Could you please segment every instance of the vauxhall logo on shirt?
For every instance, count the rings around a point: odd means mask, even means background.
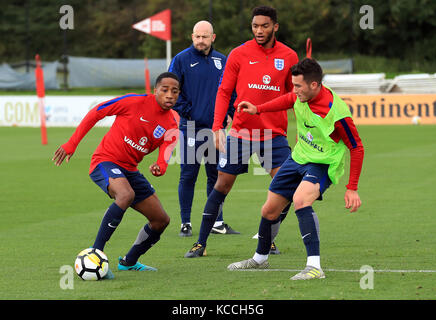
[[[280,86],[277,86],[269,85],[271,81],[271,77],[268,75],[264,75],[262,78],[262,80],[263,84],[249,83],[248,82],[248,87],[251,89],[263,90],[267,90],[280,92]]]

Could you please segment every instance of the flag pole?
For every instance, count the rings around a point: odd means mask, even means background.
[[[46,146],[48,142],[47,139],[46,119],[45,110],[45,92],[43,72],[41,65],[40,55],[36,54],[35,58],[36,64],[35,74],[36,84],[36,90],[38,98],[39,109],[40,113],[40,117],[41,139],[41,143]]]

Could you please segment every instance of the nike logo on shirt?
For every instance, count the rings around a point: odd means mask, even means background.
[[[196,65],[200,62],[197,62],[192,64],[191,62],[190,67],[192,67],[196,66]]]
[[[304,122],[304,126],[308,128],[314,128],[317,126],[311,126],[306,124],[306,122]]]
[[[140,120],[144,122],[150,122],[148,120],[144,119],[141,117],[140,116]]]
[[[249,64],[254,64],[259,63],[259,61],[249,61]]]

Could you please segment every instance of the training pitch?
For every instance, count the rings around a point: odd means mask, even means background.
[[[76,254],[93,244],[103,214],[112,201],[88,177],[90,157],[108,128],[93,128],[79,146],[70,162],[57,167],[51,162],[53,152],[73,134],[74,128],[48,128],[48,145],[41,145],[38,128],[1,127],[0,133],[2,181],[0,185],[0,241],[2,249],[0,289],[1,299],[62,299],[226,300],[363,299],[436,299],[436,241],[435,237],[436,203],[435,189],[436,175],[436,126],[358,126],[365,148],[365,158],[359,186],[362,207],[352,215],[344,207],[343,197],[348,178],[348,166],[340,183],[327,190],[323,201],[313,204],[320,221],[321,261],[326,279],[307,281],[291,281],[290,277],[305,267],[306,257],[293,207],[282,225],[276,243],[282,255],[270,256],[271,269],[264,271],[227,271],[229,263],[252,257],[258,242],[251,237],[256,233],[260,219],[260,210],[265,200],[270,179],[268,175],[254,175],[252,166],[248,173],[239,177],[224,204],[224,219],[242,235],[210,235],[206,258],[188,259],[182,257],[197,239],[203,209],[206,199],[204,167],[198,178],[192,216],[194,237],[179,238],[180,220],[177,188],[180,169],[178,164],[170,165],[165,176],[157,178],[148,173],[148,166],[157,158],[157,151],[144,159],[139,169],[153,185],[172,221],[160,240],[140,261],[157,268],[159,272],[120,272],[116,270],[117,259],[129,249],[146,220],[131,208],[104,250],[116,279],[108,281],[86,282],[71,273]],[[295,127],[291,122],[288,133],[291,147],[295,142]]]

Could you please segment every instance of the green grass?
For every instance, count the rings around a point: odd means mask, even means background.
[[[208,242],[208,256],[197,259],[182,258],[197,237],[205,200],[205,175],[203,169],[198,179],[192,214],[194,238],[182,238],[178,236],[180,221],[177,189],[179,172],[179,165],[170,165],[165,176],[157,178],[147,172],[148,164],[156,159],[157,152],[144,160],[139,168],[151,182],[172,220],[160,241],[140,261],[158,268],[158,273],[116,272],[116,259],[129,249],[145,219],[131,208],[105,249],[116,278],[112,281],[84,282],[74,275],[74,290],[65,290],[60,287],[61,277],[60,268],[64,265],[72,266],[76,255],[81,250],[92,245],[103,214],[112,201],[87,177],[90,157],[107,128],[94,128],[81,143],[70,163],[55,167],[50,160],[57,146],[65,142],[73,132],[73,128],[48,128],[49,145],[40,145],[39,129],[30,128],[10,128],[0,127],[2,181],[0,187],[0,207],[2,222],[0,226],[1,260],[0,299],[96,299],[197,300],[246,299],[250,300],[303,299],[371,299],[436,299],[436,273],[401,272],[397,273],[376,272],[374,276],[374,289],[362,290],[359,284],[364,273],[326,271],[326,279],[313,281],[289,281],[292,271],[249,272],[227,271],[225,267],[232,262],[251,257],[258,243],[250,238],[257,232],[261,207],[265,200],[270,178],[266,176],[253,176],[252,171],[239,177],[225,204],[224,211],[225,221],[243,234],[229,236],[211,235]],[[360,126],[359,130],[366,149],[365,159],[359,191],[363,204],[358,212],[351,214],[344,208],[343,197],[348,174],[343,177],[339,185],[331,187],[325,194],[325,200],[314,205],[320,221],[322,264],[324,269],[358,270],[365,264],[375,269],[436,270],[435,208],[436,126]],[[272,269],[302,269],[305,264],[305,250],[300,237],[296,218],[292,210],[282,226],[276,243],[283,254],[269,257]],[[296,132],[292,124],[288,132]],[[289,141],[293,144],[294,137],[290,134]]]

